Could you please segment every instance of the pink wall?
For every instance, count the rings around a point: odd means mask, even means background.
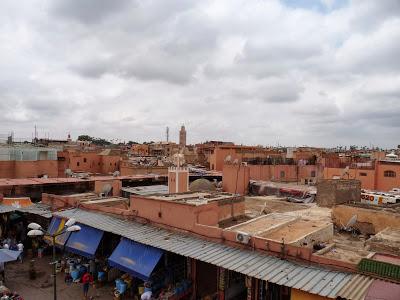
[[[357,179],[361,181],[361,187],[365,189],[377,190],[384,191],[388,191],[396,187],[400,187],[400,163],[391,163],[377,162],[375,168],[371,170],[355,169],[350,169],[348,178],[353,179]],[[344,170],[343,168],[332,168],[324,167],[324,179],[331,179],[335,176],[341,176]],[[384,172],[389,170],[396,172],[396,177],[385,177]],[[348,175],[345,175],[346,180]]]
[[[58,162],[55,160],[42,160],[38,161],[0,161],[0,178],[36,178],[45,174],[53,178],[58,177]]]
[[[399,188],[400,186],[400,163],[395,163],[387,164],[380,162],[377,164],[376,171],[376,188],[377,190],[388,191],[392,189],[393,188]],[[385,171],[393,171],[396,173],[396,177],[385,177],[384,174]]]
[[[234,216],[239,216],[244,214],[244,201],[234,201],[234,204],[228,203],[220,206],[217,201],[212,201],[205,205],[201,205],[197,206],[183,203],[179,203],[168,201],[145,198],[138,196],[131,196],[130,209],[135,211],[136,215],[141,218],[149,220],[153,222],[187,230],[192,231],[196,224],[200,224],[210,226],[218,226],[219,222],[233,217]]]
[[[353,169],[349,169],[349,176],[345,175],[345,179],[356,179],[361,181],[361,187],[365,189],[375,189],[375,170],[367,170]],[[343,174],[344,169],[340,168],[331,168],[325,167],[324,170],[324,179],[332,179],[336,176],[341,176],[342,172]]]
[[[230,193],[244,195],[248,193],[249,182],[250,178],[250,169],[248,166],[234,165],[229,165],[225,164],[223,170],[223,191]]]
[[[247,194],[248,188],[249,180],[255,180],[291,182],[301,181],[303,179],[311,178],[312,172],[315,171],[315,179],[322,174],[316,165],[297,166],[295,165],[251,165],[243,166],[239,165],[225,164],[223,170],[223,190],[230,193]]]
[[[121,194],[122,183],[120,180],[116,179],[115,180],[103,181],[104,180],[99,181],[95,181],[95,193],[98,194],[102,192],[102,189],[105,185],[110,184],[112,187],[112,196],[120,196]]]

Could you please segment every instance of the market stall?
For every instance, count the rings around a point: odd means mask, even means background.
[[[124,273],[120,279],[116,280],[116,289],[118,293],[132,297],[139,296],[145,292],[151,292],[155,299],[170,300],[174,300],[183,299],[189,295],[191,291],[191,282],[185,278],[186,259],[182,257],[180,259],[159,249],[141,244],[128,239],[122,238],[118,246],[108,260],[109,265],[118,269]]]

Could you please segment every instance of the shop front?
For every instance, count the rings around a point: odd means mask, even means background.
[[[196,267],[196,299],[218,299],[221,287],[218,286],[218,278],[219,280],[218,271],[218,267],[212,264],[207,263],[197,260],[195,265]]]
[[[220,268],[219,267],[219,285],[220,295],[219,299],[232,300],[246,299],[247,297],[248,289],[246,285],[246,276],[240,273]]]
[[[125,238],[122,238],[119,244],[109,258],[108,263],[110,267],[119,269],[122,273],[116,281],[116,296],[123,294],[127,297],[132,297],[139,296],[146,292],[150,292],[154,299],[167,300],[171,300],[186,299],[191,293],[191,282],[187,280],[186,259],[180,256],[165,252],[157,248],[141,244]]]

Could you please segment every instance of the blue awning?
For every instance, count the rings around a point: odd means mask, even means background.
[[[0,249],[0,263],[8,262],[17,260],[20,255],[21,255],[21,251],[17,251],[6,249]]]
[[[66,244],[66,250],[73,253],[89,258],[93,258],[100,242],[102,238],[104,232],[95,228],[77,223],[81,227],[81,231],[71,233],[71,234]]]
[[[112,254],[108,260],[110,266],[115,267],[125,272],[130,274],[135,277],[144,280],[148,280],[150,276],[160,259],[163,253],[160,249],[138,243],[128,239],[123,238]]]

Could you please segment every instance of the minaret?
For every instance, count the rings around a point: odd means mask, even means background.
[[[168,189],[169,193],[183,193],[189,191],[189,171],[187,167],[183,167],[184,161],[184,155],[182,154],[175,154],[174,157],[174,165],[176,166],[170,167],[169,166],[168,173]]]
[[[186,132],[185,127],[186,126],[182,125],[179,133],[179,144],[180,148],[185,148],[186,146]]]

